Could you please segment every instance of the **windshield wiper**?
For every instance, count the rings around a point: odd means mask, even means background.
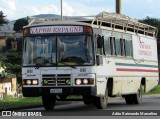
[[[38,68],[43,66],[43,64],[42,64],[36,63],[36,69],[40,69]]]
[[[61,61],[58,62],[61,63],[72,68],[76,68],[76,66],[70,65]]]
[[[44,66],[48,66],[48,65],[44,63],[44,64],[37,63],[35,64],[37,69],[40,67]],[[55,63],[47,63],[51,66],[57,66],[57,64]]]

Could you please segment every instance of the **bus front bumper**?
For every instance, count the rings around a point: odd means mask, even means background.
[[[95,93],[95,88],[93,87],[23,87],[22,90],[23,96],[26,97],[36,97],[44,95],[94,95]]]

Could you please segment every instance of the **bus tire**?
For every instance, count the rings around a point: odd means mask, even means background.
[[[56,96],[46,95],[48,96],[44,95],[46,96],[42,96],[42,101],[43,105],[46,110],[53,110],[55,106],[56,98]]]
[[[91,105],[93,103],[89,101],[84,101],[86,100],[83,101],[85,105]]]
[[[133,94],[132,96],[134,105],[135,104],[140,104],[142,100],[142,85],[140,85],[140,87],[137,93],[138,94]]]
[[[130,105],[133,104],[133,99],[132,95],[126,95],[124,96],[126,103],[126,104]]]
[[[106,87],[105,95],[104,96],[96,97],[95,102],[95,106],[96,104],[97,109],[106,109],[107,108],[108,98],[108,88]]]
[[[91,97],[89,96],[83,96],[83,101],[85,105],[91,105],[93,101],[91,101]]]

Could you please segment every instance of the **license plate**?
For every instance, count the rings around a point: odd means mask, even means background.
[[[62,93],[62,89],[61,88],[59,89],[50,89],[50,93],[54,93],[54,94],[58,93]]]

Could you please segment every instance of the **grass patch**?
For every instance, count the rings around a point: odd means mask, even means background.
[[[41,106],[42,104],[42,97],[30,97],[18,98],[14,98],[11,96],[7,96],[6,98],[5,96],[3,100],[0,100],[0,110],[5,110],[15,108],[23,107],[27,107],[32,106],[30,107],[35,106]],[[69,104],[73,102],[67,101],[56,101],[56,105]],[[81,97],[76,97],[79,98]]]
[[[144,95],[156,94],[160,94],[160,85],[157,86],[149,92],[145,93],[143,92]]]
[[[7,109],[12,108],[21,107],[24,106],[22,107],[29,106],[42,105],[42,102],[41,97],[36,97],[32,98],[34,97],[20,98],[14,98],[10,96],[5,97],[3,100],[0,100],[0,109]]]

